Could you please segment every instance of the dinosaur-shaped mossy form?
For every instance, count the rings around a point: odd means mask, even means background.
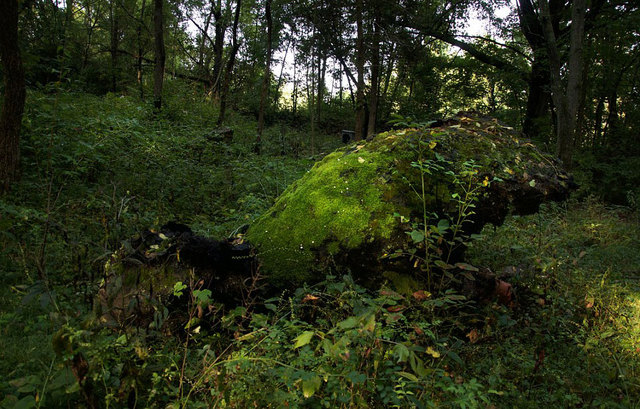
[[[415,261],[391,259],[387,256],[397,251],[407,252],[420,247],[409,233],[427,217],[429,226],[445,219],[451,226],[458,220],[460,200],[469,186],[478,186],[472,215],[464,222],[458,236],[480,232],[485,224],[501,225],[511,208],[518,214],[535,213],[542,202],[565,200],[568,196],[572,183],[557,161],[495,119],[464,114],[433,127],[414,128],[381,133],[370,142],[357,142],[329,154],[282,194],[271,209],[250,226],[246,238],[257,247],[261,271],[276,286],[298,285],[303,282],[321,280],[328,271],[349,269],[354,276],[375,282],[386,273],[404,273],[415,271]],[[459,250],[449,262],[462,254]]]

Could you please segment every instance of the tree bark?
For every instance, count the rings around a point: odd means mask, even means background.
[[[18,43],[18,1],[12,0],[7,0],[0,3],[0,59],[2,63],[4,86],[4,95],[0,120],[0,194],[8,192],[11,184],[18,179],[19,171],[19,142],[22,118],[26,94],[25,87],[24,71]]]
[[[221,87],[220,106],[217,122],[217,126],[221,126],[223,124],[226,111],[226,104],[235,62],[237,52],[239,48],[239,44],[237,36],[241,6],[241,0],[237,0],[232,33],[232,46],[228,60],[225,69],[225,77]]]
[[[255,153],[260,154],[264,127],[265,112],[268,99],[268,92],[271,74],[270,70],[272,54],[272,23],[271,6],[272,0],[265,0],[265,16],[267,24],[267,48],[265,66],[265,70],[262,82],[259,112],[258,117],[258,123],[257,136],[255,148]]]
[[[110,2],[110,49],[111,63],[110,67],[111,85],[111,92],[117,92],[118,54],[120,35],[119,30],[119,17],[116,3],[113,1]]]
[[[380,69],[380,34],[379,29],[380,19],[380,15],[377,10],[373,25],[373,39],[371,61],[371,86],[369,100],[369,115],[367,133],[367,139],[372,138],[376,131],[377,112],[379,95]]]
[[[138,46],[136,62],[137,76],[137,82],[139,87],[139,91],[140,99],[143,100],[144,98],[143,73],[143,63],[144,53],[142,39],[142,33],[144,25],[144,13],[146,5],[146,0],[142,0],[142,2],[140,10],[140,14],[136,30],[137,42],[137,48]]]
[[[218,100],[220,95],[221,82],[221,78],[223,62],[224,34],[226,28],[222,16],[222,7],[221,0],[217,0],[213,13],[215,20],[214,58],[212,77],[213,91],[214,100]],[[213,3],[211,7],[214,7]]]
[[[584,85],[583,80],[583,55],[584,29],[586,9],[586,0],[574,0],[571,13],[570,44],[566,76],[566,88],[564,84],[561,71],[562,63],[548,0],[539,0],[542,18],[542,24],[549,58],[552,98],[556,109],[557,123],[556,140],[557,138],[556,153],[568,168],[571,168],[573,146],[575,137],[577,111],[580,105],[581,89]]]
[[[543,123],[549,121],[549,105],[550,101],[549,86],[549,71],[547,66],[540,62],[539,58],[534,57],[530,77],[528,83],[528,95],[525,116],[523,124],[523,133],[529,138],[533,139],[539,137],[542,133]]]
[[[162,106],[162,94],[166,55],[165,51],[164,36],[163,2],[165,0],[154,0],[154,26],[155,48],[154,86],[154,106],[156,110],[160,110]]]
[[[327,58],[326,53],[322,50],[318,50],[318,79],[317,84],[316,107],[316,122],[319,123],[321,119],[322,107],[324,101],[325,83],[326,68]]]
[[[364,76],[365,54],[364,45],[363,22],[363,0],[356,0],[355,16],[357,28],[356,49],[356,69],[357,73],[356,94],[356,107],[355,130],[354,140],[358,141],[363,139],[365,116]]]

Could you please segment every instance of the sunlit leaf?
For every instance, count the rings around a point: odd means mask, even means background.
[[[304,332],[297,337],[296,337],[294,345],[294,349],[300,348],[301,347],[310,343],[311,340],[314,335],[314,331],[304,331]]]

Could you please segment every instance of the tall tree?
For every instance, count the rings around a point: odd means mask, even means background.
[[[356,69],[357,73],[356,94],[356,105],[355,140],[359,140],[363,139],[364,128],[365,124],[365,105],[364,78],[365,50],[363,24],[363,0],[356,0],[355,9],[356,31]]]
[[[260,104],[258,118],[257,136],[255,149],[258,154],[260,153],[262,141],[262,136],[264,128],[265,112],[268,101],[268,92],[271,79],[272,40],[272,34],[273,24],[271,10],[271,6],[272,0],[265,0],[265,17],[267,25],[267,40],[266,49],[265,68],[262,81],[260,99]]]
[[[372,28],[371,63],[371,83],[369,99],[369,117],[367,131],[367,137],[368,139],[372,137],[376,131],[376,126],[378,106],[379,92],[380,66],[380,27],[381,21],[380,12],[380,8],[376,7],[374,14],[375,16],[372,23],[373,27]]]
[[[583,95],[584,79],[583,45],[584,41],[586,6],[586,0],[573,0],[571,12],[570,39],[568,57],[568,62],[566,68],[566,84],[562,74],[563,68],[563,61],[554,29],[548,0],[539,0],[539,5],[541,12],[544,36],[546,42],[550,67],[551,91],[552,97],[556,111],[557,124],[556,131],[557,144],[556,153],[567,167],[571,167],[573,145],[575,137],[577,116],[579,106]]]
[[[136,55],[136,61],[137,81],[139,88],[139,94],[141,99],[144,99],[143,68],[143,61],[144,57],[143,40],[142,36],[143,32],[143,28],[146,28],[144,21],[144,15],[146,4],[146,0],[142,0],[139,16],[137,20],[136,29],[137,50]]]
[[[115,1],[110,1],[109,17],[110,27],[110,45],[109,49],[111,58],[110,67],[111,86],[110,87],[112,92],[117,92],[118,64],[118,60],[120,37],[121,34],[120,29],[120,22],[119,7]]]
[[[213,47],[214,49],[214,59],[212,77],[212,84],[214,100],[218,100],[221,86],[221,78],[223,62],[224,34],[226,28],[222,13],[222,5],[221,0],[217,0],[215,4],[212,3],[213,14],[215,18],[215,35]]]
[[[238,28],[242,2],[241,0],[237,0],[232,31],[232,37],[231,48],[225,69],[225,76],[221,88],[220,105],[218,118],[216,124],[221,127],[225,117],[226,105],[229,91],[237,53],[240,46],[238,39]]]
[[[0,58],[2,64],[4,83],[4,95],[0,120],[0,194],[8,191],[12,182],[17,180],[19,167],[19,146],[20,132],[26,94],[25,87],[24,71],[18,43],[18,0],[1,0],[0,5]]]
[[[164,28],[163,5],[164,0],[154,0],[154,13],[153,18],[154,22],[155,54],[154,81],[154,106],[156,110],[160,110],[162,106],[162,94],[165,65],[166,56],[164,40]]]

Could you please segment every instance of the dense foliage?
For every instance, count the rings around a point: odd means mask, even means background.
[[[281,143],[265,144],[263,156],[250,153],[253,122],[233,114],[234,139],[230,146],[205,139],[211,129],[209,105],[181,86],[174,88],[165,117],[155,118],[149,108],[129,97],[100,97],[68,92],[31,92],[23,150],[24,178],[11,195],[2,198],[2,333],[0,337],[3,407],[226,407],[351,407],[509,407],[572,406],[631,407],[638,399],[639,342],[637,270],[640,266],[637,210],[605,206],[595,201],[545,208],[540,215],[509,218],[504,228],[484,230],[483,238],[472,242],[470,263],[500,270],[512,268],[509,280],[519,289],[517,309],[493,303],[477,304],[454,292],[431,294],[426,287],[408,292],[385,287],[376,291],[364,289],[348,277],[336,277],[265,300],[249,296],[246,304],[234,309],[220,309],[207,325],[187,325],[182,336],[164,336],[159,329],[166,315],[159,311],[157,328],[116,330],[95,326],[89,317],[103,263],[122,240],[145,228],[179,217],[204,234],[221,237],[261,214],[287,185],[312,165],[308,144],[281,156]],[[90,365],[81,385],[71,368],[79,351]],[[176,290],[196,310],[199,302],[211,302],[205,294],[183,292],[178,282]],[[284,147],[303,137],[295,131],[286,130]],[[280,126],[265,129],[271,141],[279,140]],[[181,108],[183,100],[191,100],[189,112]],[[327,149],[338,142],[327,139]]]
[[[2,110],[0,114],[0,408],[219,408],[275,407],[522,408],[557,407],[638,408],[640,400],[640,92],[640,6],[631,0],[457,0],[347,0],[8,0],[0,3],[0,47]],[[144,235],[166,240],[160,228],[170,220],[188,224],[199,237],[244,241],[246,226],[269,224],[276,209],[288,219],[277,235],[258,237],[276,251],[255,256],[287,273],[300,272],[294,286],[272,285],[260,265],[237,285],[236,303],[223,302],[198,284],[196,270],[182,265],[181,277],[146,293],[168,291],[168,303],[154,302],[149,322],[108,322],[96,307],[113,263]],[[579,185],[568,202],[544,205],[536,215],[504,217],[509,200],[499,201],[501,227],[472,228],[487,192],[512,178],[512,187],[551,192],[530,169],[547,167],[564,188],[576,187],[552,156],[559,157]],[[394,171],[406,190],[388,195],[411,196],[422,212],[396,212],[380,200],[375,181],[396,165],[398,157],[368,150],[385,137],[416,136],[401,145],[408,162]],[[384,169],[370,165],[353,186],[364,193],[360,202],[336,196],[321,203],[314,194],[333,187],[328,179],[345,176],[338,157],[363,149],[348,158],[355,165],[384,156]],[[357,272],[337,254],[364,242],[362,223],[382,228],[379,236],[391,237],[391,226],[402,225],[402,244],[385,246],[383,255],[364,253]],[[277,252],[305,240],[329,242],[327,231],[289,232],[288,228],[314,227],[307,207],[325,206],[322,222],[339,232],[322,262],[312,252]],[[455,143],[439,151],[438,123],[452,138],[466,130],[442,120],[462,110],[472,131],[488,135],[472,147],[473,160]],[[403,262],[410,275],[380,270],[374,286],[364,278],[373,261]],[[510,137],[499,158],[485,154],[497,143],[486,124],[524,134]],[[298,180],[312,180],[302,198],[284,211]],[[482,276],[497,286],[481,297],[475,291]],[[323,159],[334,164],[323,175],[308,172]],[[148,259],[165,250],[153,243]],[[430,212],[431,200],[447,212]],[[466,249],[464,263],[451,257]]]

